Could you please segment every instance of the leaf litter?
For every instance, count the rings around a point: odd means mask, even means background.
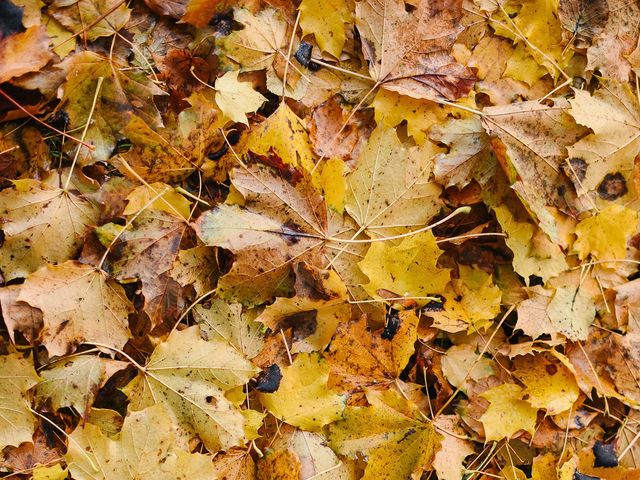
[[[523,480],[634,479],[640,478],[640,350],[640,238],[638,226],[640,175],[640,5],[634,0],[195,0],[69,1],[4,0],[0,7],[0,475],[7,478],[119,480],[129,478],[272,480],[355,479]]]

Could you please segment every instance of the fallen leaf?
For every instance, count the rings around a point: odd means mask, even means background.
[[[18,446],[24,442],[31,442],[36,424],[36,417],[31,413],[30,404],[27,395],[28,390],[39,382],[40,378],[35,370],[31,361],[16,353],[0,356],[0,377],[2,381],[0,385],[0,451],[7,446]]]
[[[215,83],[216,95],[215,96],[216,104],[228,119],[234,122],[244,123],[248,125],[246,114],[257,111],[266,100],[266,98],[252,88],[248,82],[242,82],[238,80],[238,71],[230,71],[217,79]]]
[[[350,4],[344,0],[330,0],[329,2],[318,0],[302,0],[298,8],[300,12],[300,25],[303,31],[303,35],[314,34],[316,40],[321,50],[329,53],[339,59],[344,44],[346,40],[345,28],[344,24],[350,21],[352,16],[350,9]]]
[[[368,390],[367,397],[370,407],[346,407],[344,418],[329,427],[329,444],[339,454],[354,458],[359,454],[366,455],[367,465],[363,479],[391,479],[404,480],[420,474],[431,467],[441,438],[432,424],[424,421],[415,405],[407,401],[391,390],[380,391]]]
[[[277,390],[273,393],[260,393],[258,396],[262,405],[274,415],[286,423],[300,428],[304,430],[316,431],[341,417],[345,406],[345,397],[339,395],[327,387],[330,367],[324,359],[317,353],[299,353],[293,364],[282,369],[283,377]]]
[[[213,475],[213,466],[209,456],[198,453],[191,453],[182,446],[176,443],[178,439],[167,411],[160,405],[156,405],[139,412],[131,412],[125,420],[121,432],[113,438],[107,437],[100,428],[89,423],[78,427],[72,433],[68,451],[65,457],[73,478],[80,480],[96,479],[113,480],[127,478],[149,476],[159,479],[185,479],[199,480],[210,479]]]
[[[24,179],[14,181],[13,188],[3,190],[0,194],[2,225],[4,241],[0,250],[0,266],[6,280],[25,277],[48,263],[61,263],[74,257],[80,250],[83,238],[95,227],[99,217],[98,208],[78,192],[69,191],[59,188],[53,188],[36,180]]]
[[[450,100],[464,96],[472,87],[476,79],[470,71],[458,63],[450,56],[449,51],[461,29],[460,21],[462,1],[451,2],[423,0],[414,3],[415,10],[410,14],[406,11],[404,0],[366,0],[356,3],[356,25],[364,41],[362,47],[364,56],[368,62],[371,77],[383,88],[416,98],[434,99],[443,97]]]
[[[388,242],[378,242],[371,245],[364,258],[359,265],[365,275],[369,278],[369,283],[363,286],[371,296],[380,297],[379,291],[384,290],[396,293],[400,297],[411,297],[421,304],[427,303],[424,297],[444,292],[450,276],[449,269],[436,267],[438,258],[442,252],[438,247],[432,233],[427,231],[404,238],[398,245],[393,245]]]
[[[489,401],[490,405],[480,419],[484,426],[486,441],[497,441],[511,437],[521,431],[525,431],[533,435],[535,428],[538,409],[522,399],[523,391],[518,385],[511,383],[506,383],[490,389],[479,395]]]
[[[83,38],[93,41],[101,37],[108,37],[114,35],[129,21],[131,12],[127,5],[116,0],[74,0],[53,4],[57,8],[50,10],[50,15],[68,30],[75,34],[81,34]]]
[[[160,344],[151,355],[145,368],[127,387],[132,411],[138,411],[157,404],[162,404],[170,414],[165,417],[173,424],[177,422],[186,438],[198,435],[208,449],[215,451],[241,445],[245,438],[245,417],[225,396],[225,391],[237,386],[246,384],[257,372],[256,368],[233,347],[225,341],[213,338],[206,341],[201,338],[199,326],[195,326],[184,330],[173,332],[166,341]]]
[[[81,344],[95,342],[119,349],[128,341],[130,335],[127,319],[129,313],[133,311],[133,306],[127,298],[123,288],[112,279],[103,271],[92,266],[70,260],[59,265],[47,265],[28,276],[17,299],[43,311],[43,328],[41,335],[42,342],[51,356],[65,355]]]
[[[638,215],[636,211],[624,207],[620,205],[613,204],[592,216],[583,220],[577,224],[575,232],[577,237],[573,247],[580,259],[585,259],[591,256],[598,260],[604,261],[609,260],[622,259],[626,257],[627,238],[637,230]]]
[[[40,26],[35,25],[30,27],[25,31],[0,39],[0,58],[2,58],[0,65],[0,83],[4,83],[11,79],[30,72],[36,71],[45,66],[53,57],[52,53],[49,50],[49,38],[45,29]]]
[[[278,297],[274,303],[268,306],[256,319],[275,332],[283,328],[293,328],[293,340],[292,353],[318,351],[322,350],[329,344],[337,326],[342,321],[349,321],[351,309],[347,302],[347,290],[337,274],[331,270],[322,270],[299,262],[294,268],[296,279],[294,287],[296,295],[290,298]]]

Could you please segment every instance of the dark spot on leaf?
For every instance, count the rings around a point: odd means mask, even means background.
[[[593,451],[595,459],[594,464],[595,467],[599,467],[612,468],[618,466],[618,461],[614,443],[613,442],[606,444],[599,441],[596,441],[593,447]]]
[[[565,170],[568,176],[572,178],[576,179],[581,182],[586,176],[587,167],[588,167],[587,163],[583,158],[574,157],[567,160],[567,165],[565,166]]]
[[[439,295],[428,295],[434,297],[441,299],[439,300],[432,300],[427,303],[422,309],[423,312],[442,312],[444,309],[444,304],[446,300],[443,296]]]
[[[257,379],[257,383],[255,389],[261,392],[266,393],[272,393],[278,390],[282,376],[280,368],[277,364],[273,364],[268,367],[259,375]]]
[[[388,314],[385,327],[380,337],[385,340],[392,340],[401,326],[401,321],[398,315],[398,311],[391,309]]]
[[[232,30],[233,24],[233,14],[232,10],[230,10],[222,13],[216,14],[210,22],[211,25],[213,26],[216,33],[221,36],[226,36],[230,34]]]
[[[554,375],[558,370],[557,366],[556,366],[552,364],[548,364],[550,365],[546,365],[545,369],[548,374],[550,375]]]
[[[312,45],[304,41],[302,41],[299,46],[294,56],[299,63],[303,66],[308,67],[311,60],[311,56],[313,47]]]
[[[317,311],[311,311],[309,312],[301,312],[304,316],[305,320],[301,322],[297,322],[293,327],[292,336],[293,341],[296,342],[303,340],[308,337],[315,333],[317,326]]]
[[[268,155],[260,155],[250,151],[247,154],[247,163],[252,164],[261,164],[272,168],[283,178],[294,186],[304,178],[302,172],[292,165],[286,164],[273,148],[272,146],[269,151]]]
[[[605,200],[614,200],[623,196],[628,192],[625,179],[619,171],[614,174],[607,174],[597,188],[598,195]]]

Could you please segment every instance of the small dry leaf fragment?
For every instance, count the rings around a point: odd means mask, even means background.
[[[459,265],[459,278],[452,279],[450,284],[443,293],[444,301],[444,310],[440,312],[428,312],[434,319],[434,327],[451,332],[462,331],[466,329],[471,333],[480,330],[485,330],[491,325],[491,321],[500,311],[502,294],[498,286],[494,284],[491,275],[476,267]]]
[[[135,412],[160,403],[172,414],[168,418],[179,425],[183,436],[190,437],[198,435],[208,449],[214,451],[241,445],[245,440],[245,417],[225,396],[225,392],[235,387],[246,384],[258,371],[245,357],[226,341],[219,339],[203,340],[201,336],[199,326],[194,326],[181,331],[173,331],[167,340],[156,347],[150,357],[144,370],[126,388],[131,402],[129,407]]]
[[[5,37],[0,39],[0,78],[0,83],[4,83],[14,78],[30,72],[37,71],[46,65],[53,57],[52,53],[49,49],[49,38],[45,28],[41,26],[35,25],[28,28],[26,31]]]
[[[246,113],[256,112],[267,99],[258,92],[254,90],[249,82],[242,82],[238,80],[238,71],[229,71],[217,79],[215,83],[216,94],[215,97],[216,104],[228,119],[234,122],[248,124]]]
[[[435,453],[439,449],[441,437],[431,423],[425,422],[418,409],[412,402],[406,400],[394,391],[390,390],[379,391],[367,390],[367,397],[370,407],[347,407],[343,419],[329,426],[329,445],[339,454],[354,458],[359,454],[367,456],[367,465],[363,479],[405,480],[415,475],[418,476],[424,471],[431,468]]]
[[[439,480],[459,480],[463,476],[465,471],[464,462],[465,458],[474,453],[471,441],[464,439],[467,435],[465,431],[459,424],[459,417],[456,415],[441,415],[436,418],[434,423],[439,430],[443,432],[439,450],[435,454],[433,465]]]
[[[178,256],[174,262],[170,274],[170,276],[183,287],[192,285],[198,298],[212,290],[218,277],[219,273],[218,263],[214,249],[206,246],[197,246],[192,248],[178,251]]]
[[[40,309],[43,313],[44,326],[41,335],[42,342],[51,356],[63,355],[72,351],[80,344],[95,342],[120,349],[128,340],[130,336],[127,318],[133,307],[125,294],[124,289],[103,271],[93,266],[70,260],[59,265],[47,265],[27,277],[21,289],[18,300]]]
[[[77,192],[67,191],[60,188],[54,188],[35,180],[23,179],[13,181],[13,188],[3,190],[0,194],[0,214],[2,218],[2,229],[4,233],[4,241],[0,250],[0,267],[6,280],[24,277],[48,263],[61,263],[74,257],[80,249],[84,238],[98,221],[99,212],[97,207]]]
[[[158,404],[138,412],[132,412],[126,417],[121,432],[112,438],[108,436],[98,427],[90,423],[79,426],[73,431],[65,458],[74,479],[83,480],[117,480],[127,478],[152,478],[160,480],[207,480],[213,477],[213,466],[209,456],[198,453],[191,453],[180,448],[177,436],[168,411],[163,406]]]
[[[511,383],[506,383],[490,389],[479,395],[491,403],[480,419],[484,426],[486,441],[497,441],[510,438],[518,432],[523,431],[534,434],[538,409],[522,399],[523,391],[518,385]]]
[[[31,412],[27,392],[32,387],[37,384],[40,378],[35,371],[31,359],[27,359],[16,353],[0,356],[0,405],[0,451],[9,445],[18,447],[22,442],[31,442],[36,424],[36,419]]]
[[[330,367],[324,359],[317,353],[299,353],[292,365],[281,369],[283,376],[277,391],[273,393],[260,393],[259,398],[262,405],[278,418],[287,423],[305,430],[316,431],[341,417],[344,409],[346,398],[336,393],[327,386]]]
[[[9,338],[15,343],[15,332],[20,332],[28,342],[33,343],[38,336],[43,326],[42,315],[42,311],[29,305],[25,302],[17,300],[20,293],[21,285],[8,285],[0,289],[0,304],[3,320],[6,327]]]

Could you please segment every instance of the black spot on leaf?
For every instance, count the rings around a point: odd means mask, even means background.
[[[603,200],[614,200],[623,196],[628,192],[626,181],[622,174],[619,172],[612,174],[607,174],[597,188],[598,194]]]
[[[581,182],[586,177],[586,173],[588,165],[586,161],[581,158],[575,157],[567,160],[567,165],[565,167],[566,174],[573,179],[576,179]]]
[[[423,308],[423,312],[442,312],[444,309],[444,304],[446,300],[443,296],[439,295],[429,295],[440,299],[438,300],[432,300],[427,303]]]
[[[273,364],[268,367],[259,375],[257,379],[257,383],[255,389],[261,392],[266,393],[272,393],[277,391],[279,387],[280,382],[282,378],[282,374],[280,369],[277,364]]]
[[[599,467],[612,468],[618,466],[618,461],[614,443],[605,444],[599,441],[596,441],[593,447],[593,452],[595,457],[594,464],[595,467]]]
[[[308,68],[312,71],[318,71],[321,66],[311,60],[311,56],[313,47],[312,45],[304,41],[300,43],[300,44],[294,56],[299,63],[303,66]]]
[[[387,340],[392,340],[401,326],[401,321],[396,310],[390,310],[387,316],[387,321],[384,329],[381,335],[381,338]]]

